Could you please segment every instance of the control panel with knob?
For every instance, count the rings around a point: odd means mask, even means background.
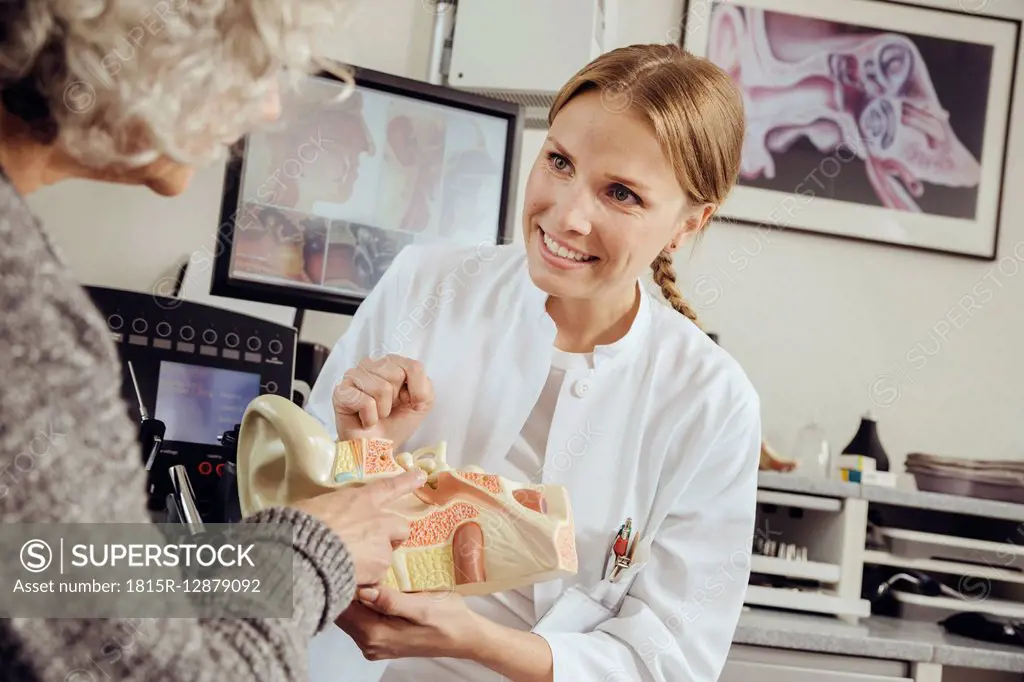
[[[150,504],[154,512],[163,507],[172,482],[169,470],[176,465],[183,465],[190,479],[201,515],[210,522],[216,522],[220,479],[228,463],[234,463],[234,448],[223,445],[222,436],[237,426],[249,402],[262,394],[276,394],[291,398],[297,336],[295,328],[200,303],[102,287],[86,287],[105,319],[124,366],[123,395],[138,423],[157,420],[166,428],[149,468]]]

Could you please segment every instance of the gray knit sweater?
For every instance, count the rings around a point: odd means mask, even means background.
[[[103,319],[63,262],[39,223],[6,177],[0,174],[0,520],[4,523],[51,522],[147,522],[145,482],[135,430],[120,394],[119,360]],[[333,620],[351,600],[355,589],[351,560],[339,537],[318,521],[296,510],[275,509],[263,512],[249,521],[293,526],[295,617],[288,619],[41,620],[19,618],[0,620],[0,679],[15,682],[117,680],[147,682],[291,681],[307,679],[308,641],[322,627]],[[90,217],[86,215],[80,229],[88,230]]]

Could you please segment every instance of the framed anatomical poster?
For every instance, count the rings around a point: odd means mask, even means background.
[[[970,5],[988,5],[980,0],[960,0],[960,11],[876,0],[689,0],[685,6],[682,45],[693,53],[710,59],[729,74],[743,96],[746,124],[739,180],[719,214],[728,221],[849,238],[990,260],[996,256],[1020,29],[1020,22],[968,11]]]

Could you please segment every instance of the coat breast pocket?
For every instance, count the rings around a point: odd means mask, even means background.
[[[590,632],[603,622],[615,616],[615,612],[590,595],[585,589],[579,586],[572,586],[561,595],[533,628],[534,633],[585,633]]]

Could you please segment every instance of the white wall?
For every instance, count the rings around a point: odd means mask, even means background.
[[[798,429],[816,412],[837,449],[855,432],[861,413],[874,409],[884,444],[897,466],[907,452],[919,451],[975,458],[1024,458],[1024,360],[1020,351],[1024,337],[1024,273],[1018,273],[1024,253],[1024,194],[1008,191],[1005,198],[999,255],[1002,265],[827,238],[714,224],[693,254],[680,255],[677,262],[684,291],[693,299],[708,329],[720,333],[721,343],[740,360],[761,393],[767,438],[782,451],[789,447]],[[194,250],[212,247],[220,200],[221,168],[204,170],[185,196],[172,200],[152,197],[143,190],[72,183],[41,192],[32,199],[83,282],[146,290],[174,261]],[[425,75],[431,22],[421,0],[376,0],[362,4],[354,21],[359,30],[339,45],[338,56],[368,67],[419,78]],[[619,42],[663,42],[677,37],[682,0],[627,0],[622,11]],[[346,326],[345,318],[309,313],[302,336],[330,345]],[[1024,153],[1024,131],[1018,123],[1011,132],[1007,187],[1024,187],[1024,166],[1016,159]],[[990,287],[992,298],[968,315],[956,314],[956,306],[980,281]],[[523,145],[522,178],[541,144],[542,133],[528,133]],[[1022,88],[1017,88],[1016,111],[1024,111]],[[992,0],[990,8],[1011,3]]]

